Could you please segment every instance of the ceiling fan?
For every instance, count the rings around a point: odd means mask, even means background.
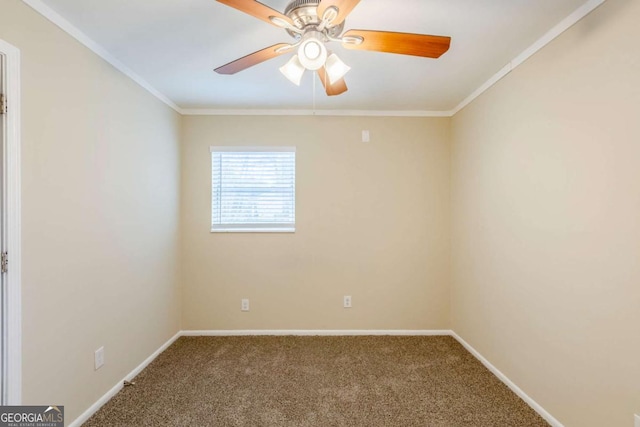
[[[297,53],[279,70],[292,82],[299,85],[306,69],[317,72],[328,96],[340,95],[348,90],[343,76],[351,69],[334,54],[326,49],[325,43],[337,42],[347,49],[366,50],[433,58],[438,58],[448,50],[450,45],[450,37],[394,32],[363,30],[350,30],[343,33],[345,19],[361,0],[291,0],[283,14],[255,0],[216,0],[219,2],[286,30],[289,35],[294,38],[294,43],[282,43],[274,45],[248,55],[215,69],[218,74],[234,74],[270,59],[292,52],[297,48]]]

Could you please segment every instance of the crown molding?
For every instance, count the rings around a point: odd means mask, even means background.
[[[117,59],[100,45],[40,0],[21,0],[26,4],[60,28],[114,67],[164,103],[180,114],[182,110],[172,101],[166,96],[156,89],[148,82],[133,71]]]
[[[192,116],[202,115],[217,116],[316,116],[341,116],[364,117],[451,117],[452,113],[449,111],[396,111],[390,110],[386,111],[374,110],[306,110],[288,109],[284,110],[252,109],[182,109],[180,114]]]
[[[359,117],[452,117],[468,105],[516,68],[607,0],[590,0],[577,9],[507,64],[456,106],[453,110],[433,111],[335,110],[308,110],[290,109],[282,110],[260,109],[187,109],[181,108],[153,86],[114,57],[109,52],[40,0],[21,0],[95,53],[181,115],[195,116],[199,115],[222,116],[240,115],[245,116],[336,116]]]
[[[490,88],[496,83],[524,62],[578,22],[606,1],[607,0],[589,0],[584,4],[550,30],[501,69],[488,80],[466,98],[451,111],[452,116],[456,114]]]

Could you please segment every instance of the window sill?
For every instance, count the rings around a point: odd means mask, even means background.
[[[211,233],[295,233],[295,228],[268,228],[270,229],[262,228],[229,228],[225,229],[211,229]]]

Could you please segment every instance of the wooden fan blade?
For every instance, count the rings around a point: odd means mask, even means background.
[[[336,18],[329,24],[332,26],[336,26],[343,22],[349,13],[359,4],[360,0],[321,0],[317,8],[317,15],[322,19],[326,10],[330,7],[334,7],[338,9],[338,14]]]
[[[348,90],[344,78],[342,78],[333,84],[330,84],[328,76],[324,67],[317,70],[319,77],[323,85],[328,96],[334,96],[342,94]]]
[[[293,22],[290,18],[275,10],[255,0],[216,0],[219,2],[253,16],[275,26],[282,27],[272,21],[270,17],[278,18],[293,26]]]
[[[214,71],[219,74],[224,74],[228,75],[237,73],[258,64],[286,53],[290,52],[290,49],[285,48],[292,46],[285,43],[281,43],[266,48],[248,55],[215,69]]]
[[[352,37],[362,37],[364,41],[360,44],[349,42],[343,42],[343,46],[349,49],[374,51],[417,56],[432,58],[438,58],[450,48],[451,37],[404,33],[363,30],[350,30],[343,35],[343,39],[348,39]]]

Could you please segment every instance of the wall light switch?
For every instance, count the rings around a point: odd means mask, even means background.
[[[635,415],[634,417],[635,421],[634,427],[640,427],[640,415],[636,414]]]
[[[249,299],[242,299],[241,302],[241,311],[248,312],[249,310]]]
[[[105,362],[104,361],[104,347],[100,347],[99,349],[94,352],[94,362],[95,370],[97,370],[103,366]]]
[[[370,134],[369,130],[363,130],[362,133],[362,142],[370,142]]]

